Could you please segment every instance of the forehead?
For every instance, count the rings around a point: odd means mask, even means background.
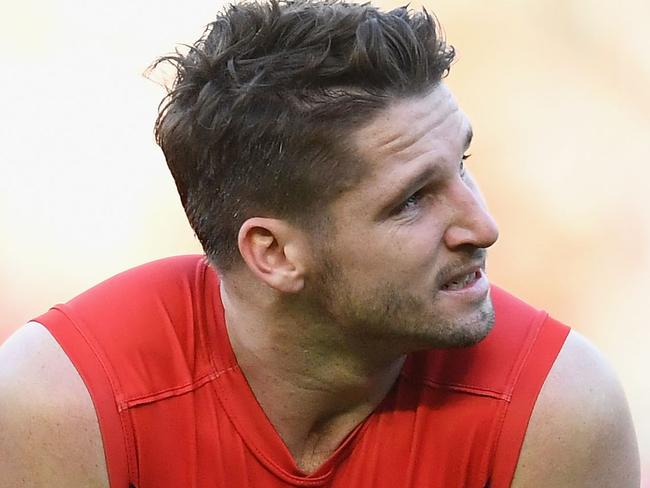
[[[356,153],[359,164],[365,165],[365,174],[361,181],[330,204],[330,215],[340,226],[360,230],[362,222],[382,222],[389,211],[412,193],[428,183],[436,180],[440,181],[458,173],[459,164],[472,136],[469,120],[459,108],[453,96],[444,84],[439,84],[428,93],[412,98],[396,100],[378,113],[364,125],[349,134],[348,142]]]
[[[440,83],[428,93],[420,96],[395,100],[371,119],[367,124],[351,134],[352,144],[362,159],[374,169],[378,169],[382,164],[391,162],[398,163],[410,157],[417,157],[420,152],[428,153],[432,156],[443,156],[450,152],[464,151],[471,133],[468,120],[460,110],[457,103],[449,89],[444,84]]]
[[[341,207],[343,213],[348,212],[371,214],[373,219],[377,218],[385,211],[385,207],[421,183],[457,173],[459,163],[471,140],[472,133],[469,121],[446,86],[442,82],[428,93],[412,98],[395,100],[364,125],[349,135],[350,142],[355,151],[360,164],[365,165],[365,177],[352,189],[340,198],[334,208]]]

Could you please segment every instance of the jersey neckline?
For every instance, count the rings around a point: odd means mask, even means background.
[[[204,272],[204,285],[203,294],[208,305],[206,321],[209,353],[218,378],[212,383],[223,408],[244,442],[260,463],[281,479],[296,486],[319,486],[329,481],[336,471],[336,467],[344,461],[369,425],[374,412],[381,407],[391,394],[390,392],[382,403],[346,436],[329,458],[311,474],[306,474],[299,469],[291,453],[258,402],[244,374],[237,362],[225,324],[225,313],[221,299],[220,281],[216,273],[208,263],[203,260]]]

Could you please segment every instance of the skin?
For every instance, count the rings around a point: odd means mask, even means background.
[[[0,348],[0,486],[15,488],[76,487],[95,488],[108,488],[108,479],[98,422],[90,396],[78,373],[58,344],[45,328],[35,323],[29,323],[12,335]]]
[[[260,404],[303,470],[313,472],[351,430],[375,408],[393,384],[407,352],[430,347],[456,347],[474,344],[486,336],[493,323],[492,305],[488,293],[470,302],[441,287],[464,267],[484,268],[485,249],[497,240],[498,231],[474,182],[464,169],[463,158],[471,133],[469,122],[443,84],[423,97],[396,101],[352,137],[360,159],[370,166],[370,174],[357,188],[340,196],[329,210],[331,232],[327,232],[327,245],[284,222],[266,218],[252,218],[243,225],[239,235],[239,247],[246,264],[236,275],[224,277],[223,295],[229,333],[237,358]]]
[[[228,331],[235,354],[258,401],[304,473],[313,472],[330,455],[344,437],[376,407],[394,383],[407,352],[430,347],[457,347],[476,343],[488,334],[493,322],[490,296],[471,298],[444,289],[460,268],[484,267],[485,251],[497,238],[497,229],[473,180],[463,168],[462,157],[467,148],[469,124],[445,85],[440,85],[424,96],[395,102],[351,136],[360,157],[370,168],[369,176],[357,188],[341,196],[329,210],[331,228],[325,241],[279,219],[251,218],[240,229],[238,243],[245,264],[222,278],[222,293]],[[625,399],[617,379],[596,350],[572,331],[552,369],[532,415],[513,486],[536,487],[543,478],[545,487],[639,486],[637,443]],[[0,486],[57,486],[44,481],[60,462],[60,448],[51,440],[55,435],[68,440],[70,448],[81,452],[80,462],[58,471],[62,486],[107,486],[96,417],[83,383],[47,331],[36,323],[21,329],[0,351],[0,451]],[[87,427],[83,432],[61,412],[75,410]],[[39,376],[43,368],[58,367],[58,374],[46,382]],[[71,390],[60,403],[54,402],[52,392]],[[422,172],[428,174],[415,185],[405,183]],[[37,347],[38,357],[19,353]],[[46,398],[31,408],[34,398]]]
[[[317,269],[313,296],[320,298],[319,318],[325,316],[384,356],[432,347],[460,347],[474,344],[486,336],[493,323],[492,303],[486,294],[476,301],[460,300],[458,294],[441,288],[460,270],[473,265],[485,269],[485,250],[497,240],[498,230],[476,185],[465,167],[463,159],[471,138],[471,125],[445,86],[441,85],[424,97],[397,101],[353,136],[353,143],[361,160],[370,166],[371,174],[359,186],[336,201],[331,209],[334,231],[329,234],[317,254],[321,262]],[[390,352],[383,352],[382,344],[391,343]]]

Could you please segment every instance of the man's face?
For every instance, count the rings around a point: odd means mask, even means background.
[[[373,344],[388,344],[400,352],[433,347],[460,347],[474,344],[486,336],[495,320],[485,273],[485,249],[496,241],[498,232],[475,183],[464,168],[463,160],[471,138],[471,125],[444,84],[440,84],[426,96],[397,101],[350,136],[363,164],[369,165],[369,174],[356,188],[342,195],[330,208],[333,232],[327,235],[317,252],[317,271],[310,285],[319,309],[347,332]]]

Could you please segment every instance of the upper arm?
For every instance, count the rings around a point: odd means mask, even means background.
[[[634,429],[624,392],[615,374],[595,348],[576,332],[572,330],[543,386],[531,417],[512,485],[513,488],[529,488],[541,486],[548,488],[576,488],[599,487],[638,488],[640,484],[639,456]]]
[[[30,323],[20,329],[0,347],[0,486],[39,488],[58,486],[75,486],[93,488],[105,488],[109,487],[102,443],[97,419],[90,395],[78,373],[56,341],[43,326],[37,323]]]

